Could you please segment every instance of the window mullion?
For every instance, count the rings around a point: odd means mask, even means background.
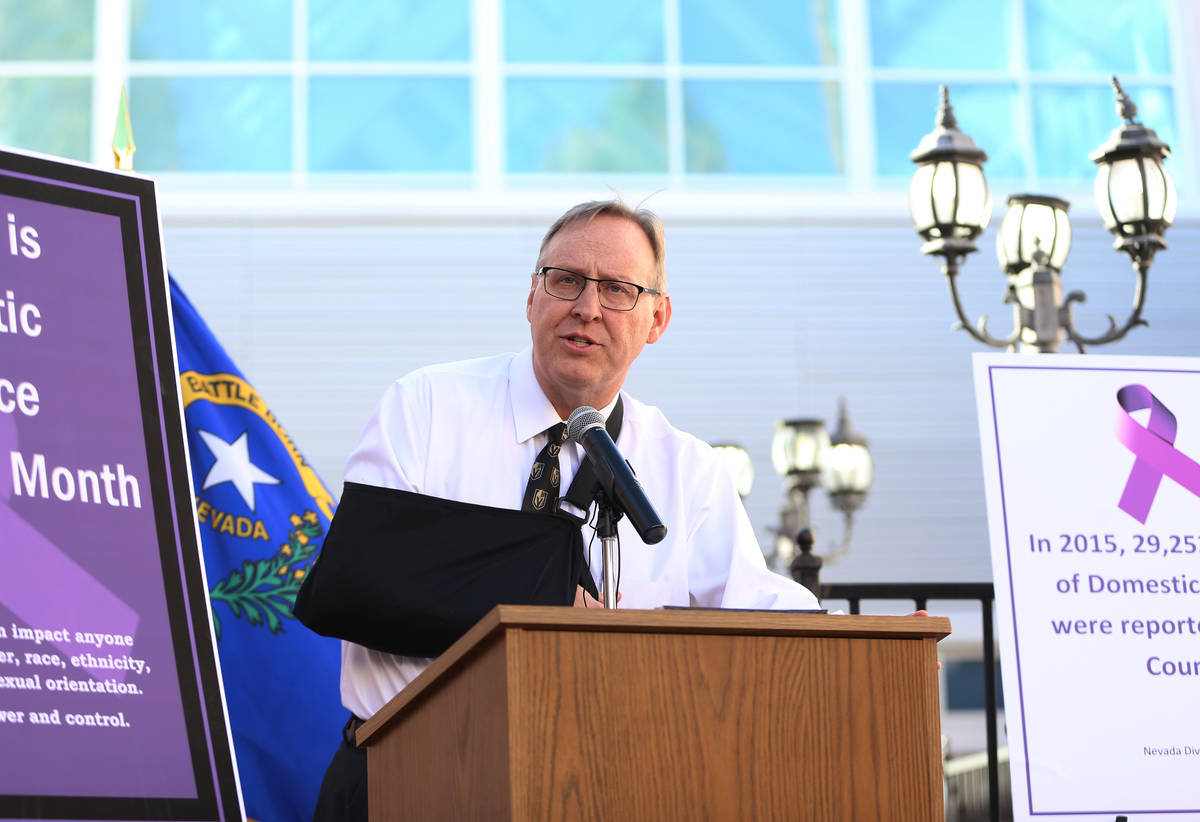
[[[112,143],[122,84],[127,84],[130,46],[130,0],[96,0],[94,10],[94,33],[92,71],[91,159],[98,167],[113,167]],[[136,112],[132,112],[135,141],[137,132]]]
[[[1197,160],[1194,152],[1182,150],[1185,146],[1195,146],[1200,132],[1200,108],[1192,96],[1200,90],[1200,59],[1193,48],[1194,34],[1200,30],[1200,8],[1191,0],[1177,0],[1168,4],[1167,13],[1171,60],[1172,90],[1176,119],[1178,145],[1174,146],[1171,161],[1175,167],[1171,170],[1177,185],[1181,188],[1192,191],[1196,190],[1197,176]]]
[[[1026,32],[1025,0],[1013,0],[1012,50],[1010,56],[1010,69],[1016,80],[1018,91],[1018,117],[1011,126],[1014,140],[1021,146],[1024,165],[1024,188],[1033,188],[1037,173],[1036,142],[1033,131],[1036,126],[1033,110],[1032,92]],[[1005,201],[993,193],[993,204]]]
[[[686,121],[684,107],[679,0],[664,0],[663,10],[667,154],[669,183],[672,188],[686,188]]]
[[[291,145],[292,155],[292,186],[296,189],[305,189],[308,184],[308,145],[309,123],[308,96],[309,82],[308,37],[308,0],[293,0],[292,57],[291,61],[292,115]]]
[[[505,177],[505,163],[507,139],[506,109],[504,96],[506,71],[503,61],[503,23],[500,0],[471,0],[471,55],[470,60],[472,117],[471,121],[474,176],[477,190],[495,192],[502,189]]]
[[[841,68],[842,134],[843,140],[841,149],[844,153],[844,170],[850,190],[861,191],[870,190],[876,179],[874,110],[872,100],[870,33],[866,0],[841,0],[839,20],[841,33],[839,45]]]

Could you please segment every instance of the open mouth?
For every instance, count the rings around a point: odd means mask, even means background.
[[[584,350],[596,346],[594,341],[586,337],[580,336],[569,335],[562,338],[569,346],[580,350]]]

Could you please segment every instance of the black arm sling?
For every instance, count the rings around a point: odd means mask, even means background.
[[[327,537],[295,600],[294,613],[299,621],[317,633],[346,640],[370,648],[404,656],[433,657],[442,653],[497,604],[573,605],[577,586],[599,597],[587,563],[581,527],[588,517],[572,515],[560,507],[550,515],[484,506],[347,481]],[[588,512],[598,486],[590,460],[585,455],[564,500],[580,511]],[[605,426],[615,442],[623,420],[623,401],[619,398]]]

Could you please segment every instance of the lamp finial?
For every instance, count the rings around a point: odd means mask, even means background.
[[[1138,112],[1138,108],[1131,98],[1125,93],[1116,76],[1112,75],[1111,80],[1114,90],[1116,101],[1116,110],[1119,116],[1128,124],[1134,124]]]
[[[938,125],[947,130],[953,129],[957,129],[957,121],[952,107],[950,103],[948,88],[946,85],[940,85],[940,95],[941,99],[937,122]]]

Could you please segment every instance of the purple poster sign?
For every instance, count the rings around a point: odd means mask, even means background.
[[[0,152],[0,750],[6,752],[0,774],[0,818],[237,819],[240,813],[217,677],[190,504],[153,185],[144,179]]]

